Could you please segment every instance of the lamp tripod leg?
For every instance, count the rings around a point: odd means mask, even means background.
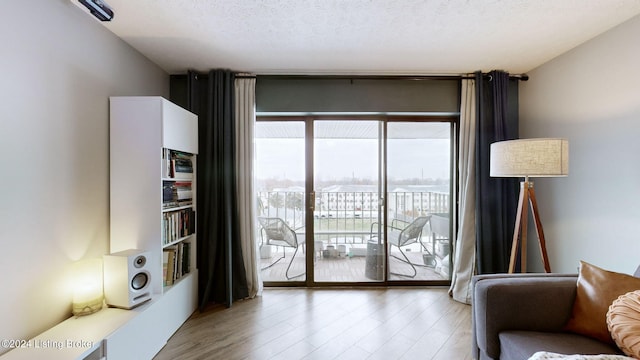
[[[534,189],[531,186],[529,201],[531,206],[532,212],[533,217],[535,222],[537,235],[539,240],[539,246],[544,268],[546,273],[551,273],[549,261],[546,249],[546,243],[542,225],[540,218]]]
[[[520,237],[519,236],[522,223],[522,219],[526,219],[526,217],[523,218],[523,205],[526,208],[526,204],[524,201],[524,188],[521,182],[518,206],[517,211],[515,223],[512,243],[510,260],[508,273],[514,273],[518,250]],[[527,212],[525,208],[525,213]]]

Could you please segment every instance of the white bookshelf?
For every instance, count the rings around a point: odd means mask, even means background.
[[[110,97],[110,225],[110,252],[116,252],[132,248],[151,252],[149,261],[153,299],[153,305],[139,315],[127,326],[130,330],[113,334],[111,342],[121,345],[108,347],[108,358],[114,354],[130,352],[132,347],[141,348],[139,354],[149,354],[144,349],[159,351],[158,342],[163,344],[193,312],[197,307],[196,233],[182,234],[167,242],[163,233],[165,229],[164,216],[179,211],[196,211],[196,161],[198,150],[198,121],[197,116],[161,97]],[[166,248],[189,243],[189,255],[190,271],[182,276],[169,286],[163,285],[163,253]],[[163,183],[168,181],[191,182],[191,203],[187,205],[176,205],[168,209],[163,207]],[[189,179],[172,177],[166,170],[167,163],[163,158],[168,150],[190,155],[193,172]],[[195,229],[195,212],[191,219]]]
[[[198,150],[197,125],[197,116],[160,97],[110,97],[110,140],[111,146],[110,155],[111,241],[110,252],[116,252],[133,248],[149,251],[153,254],[150,265],[152,270],[152,288],[154,294],[161,294],[168,289],[163,289],[162,262],[163,248],[169,246],[163,242],[163,214],[188,209],[196,209],[195,197],[196,193],[196,157]],[[163,172],[163,161],[162,156],[164,148],[193,155],[192,162],[194,171],[192,179],[173,179]],[[162,191],[163,181],[191,182],[192,192],[192,205],[163,209]],[[175,244],[190,242],[190,258],[191,268],[195,270],[196,233],[171,242]]]

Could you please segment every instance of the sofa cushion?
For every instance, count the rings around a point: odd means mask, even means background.
[[[633,276],[604,270],[581,260],[575,299],[570,317],[565,326],[565,330],[591,337],[615,345],[607,327],[606,316],[609,307],[619,296],[628,292],[640,289],[640,279]]]
[[[606,316],[608,327],[612,337],[617,345],[625,354],[636,358],[640,358],[640,291],[633,291],[620,296],[610,306]]]
[[[527,360],[636,360],[633,358],[622,355],[606,354],[590,355],[574,354],[568,355],[546,352],[538,352]]]
[[[500,359],[527,359],[534,355],[536,352],[543,351],[565,354],[620,354],[620,351],[616,347],[591,338],[571,333],[546,332],[524,331],[504,331],[499,334],[500,344]]]

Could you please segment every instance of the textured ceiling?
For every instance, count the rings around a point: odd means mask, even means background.
[[[188,69],[204,71],[213,68],[226,68],[263,74],[454,74],[483,70],[501,69],[514,73],[526,72],[640,13],[640,0],[133,0],[105,0],[115,11],[114,20],[105,26],[170,73],[180,73]]]

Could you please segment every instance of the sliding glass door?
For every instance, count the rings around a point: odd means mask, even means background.
[[[262,277],[266,284],[298,283],[302,285],[324,284],[419,283],[437,282],[442,283],[449,280],[451,238],[452,140],[453,120],[410,117],[403,118],[377,117],[308,117],[292,119],[259,119],[256,128],[256,184],[258,189],[259,243]]]
[[[385,248],[383,238],[383,217],[381,157],[382,153],[382,122],[373,120],[315,120],[313,130],[313,197],[315,201],[313,217],[314,265],[314,282],[343,283],[384,281],[384,272]]]
[[[434,281],[449,279],[450,228],[451,150],[451,124],[443,122],[390,121],[387,124],[387,159],[386,163],[387,179],[387,237],[389,245],[389,281],[410,280]]]
[[[262,121],[257,123],[255,131],[255,142],[256,160],[255,173],[258,204],[257,214],[259,222],[259,226],[257,239],[260,257],[261,276],[264,282],[306,281],[305,232],[305,121]]]

